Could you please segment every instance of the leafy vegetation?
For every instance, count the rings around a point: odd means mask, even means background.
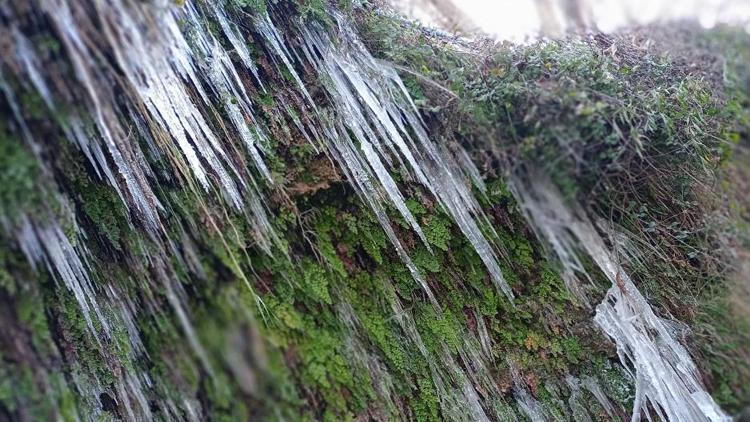
[[[732,157],[733,146],[747,140],[748,104],[747,33],[724,27],[706,33],[699,28],[646,28],[631,33],[547,41],[521,46],[455,45],[435,34],[426,43],[421,28],[364,12],[359,15],[369,47],[398,64],[410,90],[438,131],[454,130],[453,138],[478,154],[476,159],[485,161],[489,172],[545,172],[570,199],[585,204],[594,217],[610,221],[638,242],[639,259],[628,263],[628,268],[652,302],[665,314],[674,316],[694,329],[693,352],[712,362],[710,381],[722,404],[737,410],[750,399],[744,387],[750,379],[745,371],[725,371],[745,365],[749,331],[742,316],[725,312],[729,295],[738,291],[731,268],[733,243],[725,240],[743,236],[734,229],[748,218],[727,211],[722,195],[733,197],[742,184],[734,176],[718,192],[715,187],[737,166]],[[518,259],[525,260],[523,252],[500,231],[501,238]],[[483,155],[486,148],[502,148],[504,154],[498,159]],[[538,338],[530,336],[526,345],[536,347]],[[643,48],[647,39],[653,40],[650,48]],[[720,343],[724,351],[715,348]]]
[[[78,148],[55,129],[39,125],[46,138],[44,153],[51,156],[48,181],[17,129],[0,122],[0,215],[12,219],[38,209],[53,185],[62,189],[80,232],[67,233],[81,243],[96,292],[117,306],[138,308],[130,322],[114,309],[107,309],[109,335],[99,322],[92,333],[72,292],[41,267],[34,273],[11,239],[0,238],[0,320],[27,349],[19,351],[0,338],[0,416],[75,418],[75,413],[115,419],[123,417],[123,406],[110,403],[125,379],[149,379],[147,405],[155,417],[172,417],[182,397],[194,397],[194,407],[217,419],[343,420],[392,419],[439,420],[446,417],[444,391],[461,387],[455,378],[439,388],[436,377],[450,359],[465,367],[467,350],[483,354],[487,376],[500,391],[492,404],[519,415],[513,392],[516,380],[553,414],[569,418],[567,376],[596,379],[622,415],[630,411],[635,390],[610,344],[593,325],[590,310],[574,299],[519,209],[506,179],[510,172],[547,172],[567,195],[640,240],[641,260],[628,263],[628,269],[663,315],[673,315],[692,329],[691,352],[703,355],[710,390],[727,409],[737,410],[750,400],[747,328],[728,301],[733,291],[723,240],[747,229],[748,205],[735,198],[732,214],[712,188],[732,161],[732,145],[749,142],[747,35],[728,31],[692,33],[684,39],[657,39],[658,48],[641,48],[642,33],[487,47],[459,43],[369,9],[342,2],[338,6],[351,15],[369,48],[379,57],[395,63],[431,132],[472,152],[485,178],[486,191],[473,187],[488,218],[481,229],[502,248],[501,267],[516,298],[512,304],[493,285],[478,254],[451,219],[418,184],[393,173],[426,237],[425,245],[395,209],[386,209],[406,250],[439,304],[439,311],[393,249],[380,223],[325,155],[306,142],[294,119],[307,119],[290,71],[278,71],[252,30],[255,17],[282,7],[289,15],[277,19],[313,19],[329,25],[328,3],[320,1],[278,2],[231,0],[231,12],[240,20],[267,87],[247,92],[270,134],[264,149],[277,189],[259,185],[279,241],[264,249],[251,220],[198,190],[179,188],[156,153],[142,157],[159,170],[150,175],[166,219],[155,233],[133,223],[117,192],[102,181]],[[728,51],[727,81],[708,62],[688,67],[684,51],[672,58],[663,52],[717,48]],[[66,116],[49,111],[39,97],[26,97],[23,112],[39,122],[64,120]],[[324,117],[328,106],[310,69],[299,69]],[[593,395],[583,391],[579,405],[609,417]],[[609,284],[593,270],[592,294],[601,296]],[[217,21],[204,27],[228,46]],[[221,125],[227,110],[209,110],[213,124]],[[161,236],[169,240],[170,250],[160,248]],[[7,115],[10,106],[0,99],[0,111]],[[132,341],[133,329],[142,344]]]

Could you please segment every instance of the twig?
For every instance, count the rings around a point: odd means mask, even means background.
[[[410,74],[414,76],[419,79],[419,80],[437,88],[449,95],[455,99],[459,99],[459,96],[449,89],[419,73],[412,70],[403,66],[388,62],[389,65],[399,70]],[[380,61],[385,63],[384,61],[380,60]]]

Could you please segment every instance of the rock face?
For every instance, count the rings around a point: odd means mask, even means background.
[[[0,420],[75,419],[218,419],[615,420],[655,416],[667,420],[725,420],[749,398],[750,371],[742,367],[749,352],[746,322],[723,310],[731,303],[731,247],[740,244],[736,223],[745,217],[729,189],[709,191],[710,182],[732,179],[715,167],[728,161],[729,142],[742,142],[748,131],[742,60],[746,36],[729,30],[712,34],[684,30],[668,43],[699,55],[666,59],[636,35],[569,40],[518,47],[471,44],[407,24],[381,10],[336,3],[250,0],[178,2],[35,0],[24,4],[0,4],[0,268]],[[721,51],[730,59],[717,71]]]

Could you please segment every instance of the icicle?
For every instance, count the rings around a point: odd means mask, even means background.
[[[153,420],[153,416],[151,412],[151,408],[144,392],[144,387],[137,375],[133,375],[128,370],[125,375],[125,389],[131,393],[129,394],[124,394],[125,397],[129,396],[133,396],[140,409],[140,413],[137,417],[133,417],[133,420]],[[132,413],[131,409],[127,410]]]
[[[199,409],[199,402],[196,400],[191,400],[187,398],[184,398],[182,404],[187,413],[187,420],[193,422],[197,422],[203,420],[201,416],[201,412],[195,408],[198,407]]]
[[[472,405],[476,410],[479,403],[491,403],[496,402],[500,399],[502,395],[497,386],[495,376],[489,369],[488,362],[493,362],[487,355],[483,355],[478,346],[479,341],[470,332],[465,332],[461,334],[462,342],[459,346],[458,353],[462,365],[458,365],[452,359],[444,364],[453,369],[456,377],[463,380],[462,383],[471,387],[471,391],[467,391],[466,394],[476,396],[476,405]],[[504,418],[502,410],[495,407],[490,408],[495,411],[496,418],[501,420]],[[482,394],[482,399],[479,398],[478,392]]]
[[[0,88],[4,95],[16,121],[20,126],[23,137],[34,149],[38,149],[34,143],[28,126],[23,118],[17,98],[13,91],[6,80],[2,72],[2,68],[0,68]],[[38,157],[38,153],[36,150],[35,153]]]
[[[610,418],[615,418],[616,414],[614,407],[612,403],[601,388],[597,380],[592,377],[586,377],[582,379],[582,385],[594,396]]]
[[[80,118],[77,116],[72,116],[64,128],[68,139],[76,143],[92,165],[98,177],[102,179],[102,173],[111,186],[116,190],[120,198],[124,198],[113,172],[109,165],[102,149],[99,143],[92,140],[84,128]],[[122,200],[127,208],[129,202]]]
[[[515,364],[511,362],[510,364],[510,368],[513,384],[513,394],[520,409],[532,422],[544,422],[548,420],[548,418],[542,406],[526,389],[525,382],[521,379]]]
[[[616,283],[607,294],[605,300],[598,306],[595,321],[617,344],[619,356],[622,362],[629,362],[634,366],[636,381],[636,400],[633,420],[639,420],[641,412],[648,413],[646,400],[650,401],[660,415],[671,421],[696,420],[724,421],[730,419],[718,406],[704,389],[697,369],[688,353],[673,337],[666,322],[658,318],[624,272],[616,272]]]
[[[48,108],[54,109],[54,103],[49,89],[40,71],[41,67],[38,59],[29,40],[14,26],[12,32],[16,50],[16,54],[19,60],[24,66],[26,73],[41,96]]]
[[[548,419],[545,418],[543,410],[539,402],[532,397],[525,388],[513,388],[513,394],[520,409],[532,422],[544,422]]]
[[[269,15],[266,13],[260,18],[255,20],[256,27],[264,37],[266,41],[270,44],[276,55],[281,59],[285,66],[292,76],[298,87],[310,104],[314,107],[314,102],[308,91],[294,67],[289,56],[289,52],[280,34],[272,22]]]
[[[230,42],[235,52],[240,58],[241,62],[249,69],[258,83],[265,93],[265,88],[259,75],[257,67],[251,58],[251,54],[245,42],[236,25],[228,19],[222,7],[218,6],[213,2],[208,3],[220,25],[224,34]]]
[[[474,313],[474,317],[477,322],[477,330],[479,337],[481,347],[483,352],[487,358],[492,357],[492,344],[491,339],[484,320],[484,316],[480,313],[475,311]]]
[[[223,99],[224,108],[250,153],[255,165],[268,182],[272,181],[270,173],[262,159],[259,153],[255,131],[260,129],[257,125],[251,130],[246,120],[246,115],[252,116],[249,107],[247,96],[243,88],[237,89],[227,81],[228,75],[222,72],[225,68],[214,63],[218,61],[227,63],[229,59],[223,51],[214,45],[214,57],[212,60],[213,65],[209,69],[209,75],[214,87],[218,92],[219,97]],[[252,120],[256,120],[253,115]],[[233,77],[237,77],[234,73]]]
[[[573,413],[574,420],[579,421],[591,422],[592,420],[587,410],[581,402],[581,381],[577,378],[571,375],[567,375],[565,380],[571,392],[568,402],[569,407]]]
[[[131,129],[121,122],[127,118],[134,119],[136,131],[147,143],[153,157],[169,160],[179,182],[192,177],[205,192],[217,191],[236,211],[244,208],[247,200],[258,202],[256,185],[248,171],[238,166],[235,146],[228,131],[233,127],[252,160],[254,167],[266,181],[271,182],[271,174],[262,158],[259,144],[267,137],[254,114],[246,87],[225,50],[211,32],[202,29],[209,15],[216,20],[235,51],[242,67],[250,71],[260,84],[257,69],[235,23],[229,19],[221,6],[209,4],[199,11],[193,3],[156,12],[153,5],[132,3],[120,0],[93,3],[91,10],[82,11],[85,5],[65,0],[42,0],[40,9],[49,17],[79,84],[68,87],[87,109],[87,114],[73,111],[63,126],[66,135],[80,147],[100,177],[117,190],[124,203],[154,232],[160,227],[159,211],[163,209],[152,190],[149,179],[154,176],[136,139],[130,138]],[[37,60],[24,35],[15,30],[16,59],[32,83],[50,107],[54,103]],[[220,105],[226,112],[232,127],[215,129],[211,124],[212,111]],[[262,220],[258,225],[262,243],[267,244],[274,234],[265,231],[271,227]],[[266,219],[264,207],[252,207],[252,218]],[[91,40],[90,28],[100,28],[96,40]],[[85,114],[92,117],[92,125],[83,123]],[[111,57],[112,63],[98,64],[106,57]],[[114,78],[108,66],[118,69]]]
[[[72,292],[81,309],[88,328],[96,340],[99,341],[99,334],[95,327],[93,317],[96,317],[104,332],[108,337],[110,333],[109,324],[98,304],[94,290],[83,262],[72,245],[59,226],[55,222],[43,227],[37,227],[28,216],[23,216],[21,225],[16,236],[18,242],[28,261],[34,265],[43,260],[50,272],[62,281],[65,286]]]
[[[129,153],[122,141],[121,137],[125,132],[116,121],[115,113],[108,102],[110,94],[97,88],[102,84],[109,86],[109,82],[97,81],[94,56],[88,49],[79,32],[68,4],[61,1],[49,0],[41,3],[43,8],[57,28],[62,42],[65,46],[77,77],[83,88],[86,95],[91,104],[91,115],[110,154],[138,210],[145,218],[147,224],[153,228],[157,226],[157,218],[153,208],[160,207],[156,198],[139,170],[131,166],[126,158]],[[123,202],[127,202],[125,197],[120,192]]]
[[[456,171],[459,167],[451,156],[434,145],[425,132],[422,121],[401,80],[392,68],[370,56],[341,16],[333,13],[338,25],[337,43],[333,43],[325,31],[314,23],[302,27],[303,55],[317,71],[329,94],[340,125],[345,126],[344,130],[329,128],[323,131],[329,135],[318,142],[328,147],[331,154],[346,172],[352,185],[369,187],[358,191],[380,217],[381,203],[386,202],[395,207],[426,247],[430,248],[421,228],[405,204],[405,199],[390,174],[392,170],[408,169],[409,174],[426,187],[453,219],[480,256],[496,285],[510,300],[514,296],[502,274],[495,250],[479,228],[476,219],[486,219],[466,183],[467,175],[476,179],[481,189],[481,182],[471,169]],[[310,103],[314,106],[292,64],[289,52],[271,21],[267,17],[257,23],[267,41],[292,75]],[[400,244],[390,239],[408,267],[410,260],[404,259]],[[387,220],[380,219],[386,232],[392,231]],[[394,167],[391,157],[398,159],[399,167]],[[343,139],[349,131],[354,139]],[[329,136],[339,132],[341,136]]]
[[[438,307],[437,301],[428,285],[404,249],[388,219],[385,211],[381,205],[381,194],[372,183],[374,177],[349,141],[340,137],[339,132],[345,133],[345,129],[341,128],[337,131],[331,127],[328,134],[328,138],[334,148],[330,151],[339,163],[348,163],[343,169],[347,177],[364,200],[368,204],[383,228],[387,236],[396,249],[400,259],[404,262],[413,277],[420,285],[426,293],[433,304]]]
[[[111,309],[116,310],[122,325],[125,329],[128,335],[130,342],[129,344],[135,354],[147,354],[141,340],[134,316],[136,313],[136,306],[128,297],[117,292],[111,284],[106,287],[108,293],[109,305]]]
[[[729,419],[704,389],[698,370],[687,351],[674,337],[668,323],[657,316],[633,283],[613,253],[609,251],[593,225],[579,209],[570,210],[552,186],[539,177],[533,177],[533,181],[514,184],[519,201],[533,219],[533,223],[548,242],[552,244],[565,269],[571,273],[584,271],[576,254],[576,250],[584,250],[613,285],[597,308],[594,320],[615,343],[622,363],[627,366],[633,365],[636,382],[636,398],[632,417],[633,421],[639,420],[642,413],[648,414],[648,403],[664,419],[672,421],[695,420],[725,421]]]
[[[457,364],[445,345],[441,345],[438,357],[431,356],[418,331],[412,315],[409,311],[404,308],[392,285],[388,282],[386,286],[388,297],[395,319],[411,343],[417,348],[428,364],[434,385],[440,399],[441,408],[445,417],[452,420],[479,421],[488,421],[489,419],[481,405],[479,396],[471,382],[471,376],[467,376],[463,369]],[[467,352],[463,356],[479,356],[478,352]],[[482,373],[488,376],[489,372],[482,368]],[[473,364],[482,366],[481,359]],[[495,385],[490,380],[489,385]]]
[[[487,192],[487,188],[481,175],[479,170],[469,156],[465,149],[459,147],[454,155],[459,168],[466,174],[468,175],[470,179],[484,196]]]
[[[397,397],[392,378],[388,368],[378,355],[369,351],[367,347],[359,337],[359,333],[362,332],[362,325],[350,304],[346,302],[342,302],[337,305],[337,313],[346,330],[345,350],[357,367],[365,369],[369,372],[371,382],[372,381],[379,399],[383,401],[385,410],[395,410],[394,397]]]
[[[582,274],[586,279],[590,279],[578,256],[577,251],[580,245],[569,230],[568,222],[573,221],[573,216],[560,198],[556,197],[546,198],[556,202],[548,203],[537,203],[520,183],[511,183],[510,187],[529,223],[539,239],[544,239],[551,248],[555,258],[562,264],[562,277],[568,289],[580,303],[591,309],[591,306],[577,275]]]
[[[190,321],[187,314],[182,305],[182,300],[180,300],[171,281],[167,278],[162,269],[157,269],[160,273],[159,277],[162,279],[166,293],[167,300],[174,311],[191,348],[200,361],[206,371],[213,377],[214,373],[206,352],[199,340],[191,322]]]
[[[236,185],[222,163],[229,165],[232,172],[236,174],[219,142],[185,88],[178,75],[187,76],[205,102],[209,101],[195,74],[195,64],[188,43],[176,29],[177,25],[173,16],[166,15],[161,23],[170,33],[162,35],[161,43],[148,42],[141,34],[135,17],[127,13],[112,14],[117,20],[111,26],[111,42],[128,79],[142,97],[152,116],[159,118],[169,134],[174,137],[199,181],[207,190],[209,185],[205,170],[197,155],[201,155],[209,164],[212,170],[218,175],[223,192],[228,201],[237,208],[241,207],[242,201]],[[207,45],[210,41],[203,37],[202,31],[193,31],[197,38],[196,43],[203,48],[202,53],[208,55],[213,52]],[[193,5],[187,4],[183,16],[188,23],[198,26]],[[122,5],[115,2],[111,9],[128,10]],[[197,147],[197,151],[192,147],[191,140]],[[101,12],[107,14],[108,9]]]

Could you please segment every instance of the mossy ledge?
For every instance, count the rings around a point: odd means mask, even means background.
[[[645,28],[624,34],[577,37],[522,46],[459,40],[404,21],[376,6],[324,1],[183,1],[166,6],[130,1],[16,5],[0,8],[0,102],[0,338],[0,420],[192,420],[472,420],[477,419],[628,420],[637,400],[632,368],[623,366],[614,344],[594,322],[595,306],[613,286],[594,261],[583,256],[579,272],[588,276],[575,292],[553,250],[525,213],[516,191],[519,181],[541,173],[591,220],[624,234],[628,248],[607,237],[608,247],[634,253],[622,265],[659,316],[674,323],[673,330],[698,366],[700,381],[725,412],[736,415],[750,402],[750,336],[746,266],[737,263],[750,247],[748,187],[750,36],[731,27],[705,31],[691,27]],[[408,158],[381,144],[385,172],[358,179],[342,157],[361,161],[368,143],[390,129],[364,117],[373,133],[357,134],[349,121],[361,109],[342,107],[334,95],[336,68],[326,68],[322,33],[331,38],[331,49],[369,50],[371,71],[383,61],[394,74],[360,72],[371,86],[395,88],[387,112],[401,116],[412,99],[421,122],[392,128],[411,143],[420,127],[437,147],[430,159],[459,164],[454,184],[434,189],[419,180]],[[455,189],[476,203],[467,215],[448,207],[440,189]],[[382,189],[366,190],[370,180],[392,180],[404,202],[390,201]],[[157,103],[153,81],[164,77],[166,94],[188,101]],[[487,242],[509,291],[501,287],[477,236]],[[354,145],[351,151],[319,141],[334,133]],[[125,54],[138,41],[155,66]],[[185,44],[167,44],[164,33],[180,38]]]

